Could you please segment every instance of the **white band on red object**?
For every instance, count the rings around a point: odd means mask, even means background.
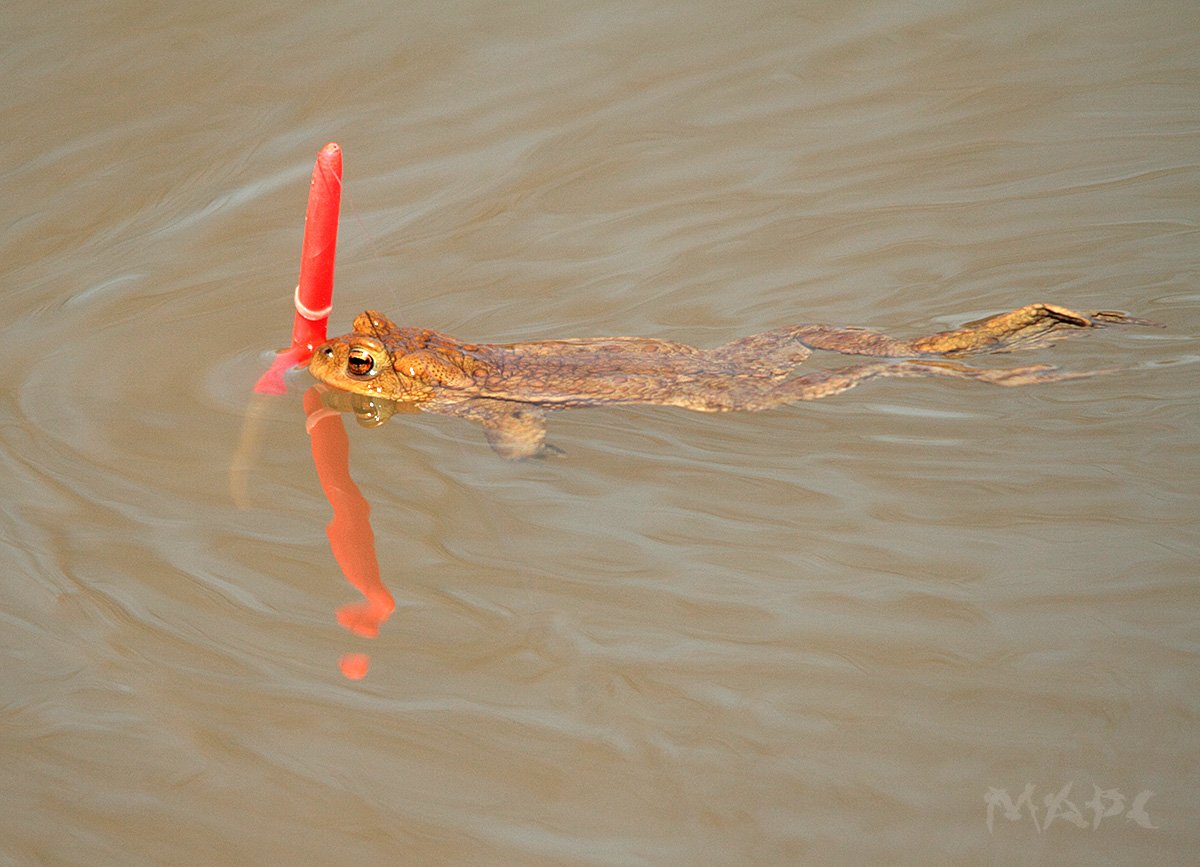
[[[299,315],[311,321],[318,321],[326,319],[330,316],[332,309],[331,305],[321,310],[315,311],[308,308],[302,303],[299,293],[299,283],[297,285],[294,296],[295,309]]]
[[[336,410],[326,407],[322,407],[307,416],[305,424],[306,432],[311,435],[318,423],[326,418],[333,416],[338,416],[339,414]]]

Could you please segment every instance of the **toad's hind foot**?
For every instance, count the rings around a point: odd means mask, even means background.
[[[913,348],[922,354],[937,354],[951,357],[984,352],[997,352],[1050,346],[1054,338],[1074,335],[1087,329],[1113,325],[1156,325],[1146,320],[1136,319],[1114,311],[1102,311],[1084,314],[1060,306],[1047,304],[1034,304],[965,325],[959,329],[940,333],[911,341]]]
[[[933,355],[958,357],[987,352],[1004,352],[1049,346],[1055,338],[1069,336],[1093,328],[1115,325],[1161,326],[1157,323],[1131,317],[1115,311],[1102,311],[1084,314],[1060,306],[1048,304],[1034,304],[967,324],[960,328],[909,340],[901,340],[866,330],[815,325],[798,326],[793,329],[794,337],[808,347],[850,354],[885,357]]]

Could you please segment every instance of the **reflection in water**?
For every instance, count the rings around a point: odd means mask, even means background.
[[[363,602],[344,605],[336,611],[337,622],[356,635],[373,639],[395,608],[394,599],[381,580],[375,549],[375,541],[369,518],[370,507],[349,474],[349,441],[339,415],[324,405],[318,387],[312,387],[305,393],[306,429],[310,433],[313,459],[321,485],[333,509],[333,517],[326,529],[332,552],[345,577],[364,597]],[[360,679],[366,675],[369,665],[369,655],[350,652],[338,662],[342,672],[347,678]]]
[[[316,385],[310,390],[316,392],[322,405],[338,413],[353,413],[359,425],[369,428],[381,426],[397,413],[407,413],[414,414],[420,411],[419,406],[410,402],[401,402],[377,396],[367,396],[332,388],[322,385]]]

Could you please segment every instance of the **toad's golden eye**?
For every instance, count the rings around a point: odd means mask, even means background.
[[[350,375],[365,378],[375,374],[375,361],[367,350],[360,348],[353,348],[349,351],[347,363],[347,370]]]

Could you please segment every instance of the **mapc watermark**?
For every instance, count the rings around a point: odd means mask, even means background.
[[[987,807],[986,822],[989,833],[993,833],[995,815],[998,808],[1008,821],[1020,821],[1028,814],[1039,834],[1057,821],[1067,822],[1079,828],[1097,830],[1104,820],[1124,815],[1126,822],[1132,821],[1142,828],[1157,829],[1146,809],[1147,802],[1156,793],[1144,789],[1134,798],[1128,809],[1126,796],[1117,789],[1103,789],[1093,784],[1093,796],[1081,806],[1090,814],[1090,818],[1069,799],[1073,782],[1068,782],[1056,792],[1042,795],[1041,815],[1035,799],[1036,786],[1028,782],[1015,802],[1005,788],[989,787],[984,796],[984,801]]]

